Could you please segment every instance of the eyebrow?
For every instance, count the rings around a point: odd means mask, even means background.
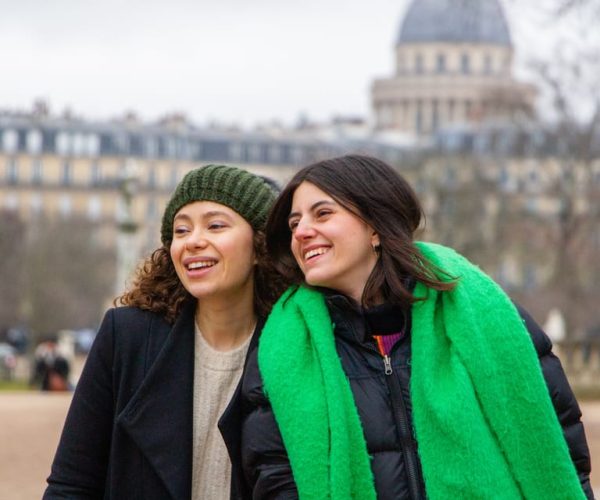
[[[337,204],[333,201],[329,200],[322,200],[314,203],[309,209],[309,211],[312,211],[322,205],[333,205]],[[289,220],[294,217],[298,216],[301,214],[298,212],[291,212],[288,216],[288,220]]]
[[[207,219],[209,218],[218,216],[219,217],[226,217],[227,219],[231,219],[230,215],[223,211],[214,210],[216,211],[210,211],[203,214],[202,214],[201,218],[203,219]],[[185,213],[179,213],[174,217],[174,221],[175,221],[179,219],[186,219],[191,220],[192,218],[191,216]]]

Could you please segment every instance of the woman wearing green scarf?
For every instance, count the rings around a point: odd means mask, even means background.
[[[495,282],[457,253],[439,245],[413,242],[413,236],[422,219],[422,209],[411,187],[385,163],[370,157],[348,156],[316,163],[301,170],[282,192],[272,210],[267,229],[267,247],[272,258],[297,284],[278,301],[266,324],[257,349],[250,354],[242,388],[242,458],[248,495],[259,498],[344,499],[483,499],[573,499],[594,497],[589,484],[590,461],[579,408],[547,337],[525,312],[517,308]]]

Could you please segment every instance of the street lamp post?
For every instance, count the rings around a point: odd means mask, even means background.
[[[125,163],[124,167],[119,176],[118,183],[119,194],[116,217],[117,227],[117,275],[115,287],[116,294],[120,295],[126,286],[128,279],[135,268],[138,260],[139,253],[137,233],[139,226],[133,215],[133,200],[138,188],[139,180],[136,163],[129,158]]]

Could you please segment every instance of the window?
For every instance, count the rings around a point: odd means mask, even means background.
[[[42,163],[41,159],[37,158],[36,158],[32,160],[32,183],[36,184],[40,184],[42,181]]]
[[[439,54],[437,55],[436,64],[436,69],[437,73],[444,73],[446,70],[446,59],[445,54]]]
[[[422,102],[421,100],[417,100],[416,104],[415,123],[415,129],[417,133],[421,133],[423,128],[423,107]]]
[[[143,139],[141,135],[137,134],[130,134],[130,148],[128,152],[130,156],[139,157],[143,157],[145,151]]]
[[[448,102],[448,119],[451,123],[454,119],[455,111],[455,100],[451,99]]]
[[[281,162],[282,156],[282,150],[280,146],[275,144],[271,145],[268,149],[268,161],[271,163],[277,163]]]
[[[180,158],[185,159],[191,159],[192,157],[192,150],[193,152],[192,144],[190,140],[186,138],[180,138],[179,143],[179,152]]]
[[[468,54],[464,52],[461,56],[461,72],[464,74],[469,74],[470,72],[470,59]]]
[[[147,215],[149,219],[154,219],[158,214],[158,209],[156,200],[154,198],[150,198],[148,201],[147,208]]]
[[[90,184],[93,186],[97,186],[101,184],[102,182],[102,173],[101,166],[97,161],[93,161],[91,165],[90,176]]]
[[[432,106],[431,127],[434,132],[439,128],[439,103],[437,99],[432,100]]]
[[[422,54],[416,54],[415,59],[415,73],[419,74],[423,73],[424,67]]]
[[[44,130],[40,133],[42,133],[42,150],[51,152],[55,152],[56,148],[56,132],[53,130]]]
[[[144,141],[145,153],[145,155],[149,158],[154,158],[158,156],[158,148],[157,139],[153,137],[146,137]]]
[[[490,54],[485,54],[484,59],[484,73],[486,74],[490,74],[493,72],[492,63],[492,58]]]
[[[98,156],[100,149],[100,139],[98,135],[94,134],[89,134],[87,137],[87,151],[90,156]]]
[[[148,187],[153,190],[156,186],[156,168],[154,165],[150,165],[148,169]]]
[[[86,149],[86,141],[82,133],[78,133],[73,135],[72,140],[72,145],[73,155],[80,156],[84,155]]]
[[[70,186],[72,179],[72,166],[70,162],[68,161],[64,161],[62,166],[62,170],[61,183],[66,186]]]
[[[118,133],[114,138],[117,150],[117,154],[121,154],[125,155],[129,153],[129,138],[127,134],[123,133]]]
[[[7,161],[7,182],[10,184],[16,184],[18,181],[18,164],[16,158],[9,158]]]
[[[232,161],[240,161],[242,157],[242,148],[241,144],[236,142],[233,142],[229,144],[229,159]]]
[[[261,148],[259,144],[251,144],[249,147],[249,151],[250,161],[255,162],[260,162],[261,160]]]
[[[468,120],[472,118],[472,110],[473,106],[471,101],[469,100],[464,101],[465,118]]]
[[[179,179],[176,165],[171,166],[170,176],[170,180],[169,184],[171,189],[175,188],[177,185]]]
[[[488,151],[490,147],[490,134],[482,132],[475,136],[474,143],[474,151],[477,153],[484,153]]]
[[[30,130],[27,134],[26,142],[27,144],[27,151],[31,154],[37,154],[41,152],[42,148],[42,133],[38,130]]]
[[[166,156],[169,158],[173,159],[177,157],[177,146],[176,139],[170,136],[166,138]]]
[[[2,147],[5,152],[10,153],[16,153],[18,146],[18,134],[15,130],[9,129],[5,130],[2,136]]]
[[[402,54],[398,56],[397,63],[397,73],[399,74],[403,74],[405,70],[405,58],[403,54]]]
[[[294,164],[301,164],[305,161],[304,160],[305,157],[303,148],[299,146],[293,146],[292,149],[291,153],[292,161]]]
[[[56,150],[58,154],[64,156],[70,154],[71,150],[71,138],[68,134],[64,132],[60,132],[56,138]]]
[[[390,105],[385,104],[379,107],[379,122],[380,126],[385,127],[390,127],[393,123],[393,114],[392,109]]]

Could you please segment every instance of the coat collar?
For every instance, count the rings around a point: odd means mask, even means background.
[[[158,352],[155,360],[149,367],[141,384],[124,409],[117,417],[116,421],[128,434],[140,449],[146,459],[163,482],[173,498],[190,498],[191,492],[193,431],[194,334],[194,316],[196,301],[191,299],[184,306],[181,313],[170,331],[164,328],[157,331],[153,321],[149,328],[150,342],[154,342],[153,337],[166,335],[163,346]]]

